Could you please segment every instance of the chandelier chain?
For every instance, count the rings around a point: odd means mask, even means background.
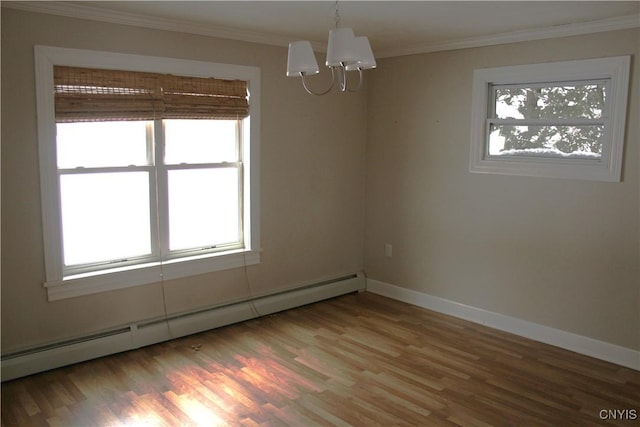
[[[339,12],[339,8],[338,1],[336,1],[335,4],[335,9],[334,20],[335,28],[338,28],[340,24],[341,18]]]

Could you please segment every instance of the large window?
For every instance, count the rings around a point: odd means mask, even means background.
[[[257,178],[259,71],[255,68],[198,62],[43,47],[36,47],[39,134],[47,279],[45,284],[50,299],[64,298],[241,266],[259,262],[258,182]]]
[[[614,181],[620,180],[628,84],[629,57],[588,60],[475,70],[472,109],[471,172],[507,174]]]

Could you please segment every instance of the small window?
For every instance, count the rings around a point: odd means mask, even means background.
[[[470,172],[614,181],[620,181],[628,84],[629,57],[588,60],[475,70],[472,106],[472,130]]]

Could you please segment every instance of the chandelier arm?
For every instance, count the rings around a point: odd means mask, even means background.
[[[330,86],[324,91],[319,92],[315,92],[310,89],[307,85],[305,72],[301,72],[300,75],[302,79],[302,83],[304,88],[306,92],[312,95],[320,96],[328,93],[333,88],[335,81],[335,67],[330,67],[332,75],[332,78]]]
[[[345,65],[346,64],[342,63],[341,64],[339,68],[339,85],[340,91],[344,92],[347,91],[347,77]]]
[[[358,68],[358,72],[359,78],[358,86],[354,89],[349,88],[348,91],[351,92],[355,92],[359,91],[362,87],[363,80],[363,72],[362,68]]]

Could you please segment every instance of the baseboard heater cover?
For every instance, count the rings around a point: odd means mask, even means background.
[[[357,273],[252,299],[188,313],[138,323],[101,333],[39,347],[2,356],[1,365],[1,379],[5,381],[64,366],[150,345],[270,314],[353,292],[364,290],[366,285],[364,273]]]

